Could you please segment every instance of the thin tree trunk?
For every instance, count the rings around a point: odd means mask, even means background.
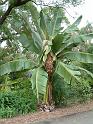
[[[0,26],[3,24],[7,17],[9,15],[13,8],[23,5],[32,0],[15,0],[14,4],[13,5],[11,4],[6,11],[0,18]],[[34,0],[33,2],[35,3]]]
[[[48,78],[47,89],[47,104],[50,105],[52,104],[52,81],[53,67],[53,57],[51,53],[48,53],[47,58],[45,64],[45,68],[48,74]]]
[[[0,16],[0,25],[2,25],[6,19],[7,17],[10,13],[13,7],[11,4],[5,13],[1,18]]]
[[[52,83],[49,79],[48,82],[48,86],[47,84],[48,91],[48,95],[47,99],[48,105],[51,105],[52,103]]]

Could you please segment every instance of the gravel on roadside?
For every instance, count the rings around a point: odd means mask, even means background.
[[[35,122],[42,121],[46,119],[55,118],[64,117],[62,116],[70,115],[82,112],[84,112],[88,111],[93,110],[93,101],[91,101],[89,102],[76,105],[73,105],[68,107],[62,108],[58,108],[51,112],[43,112],[39,111],[39,112],[32,113],[25,115],[23,115],[11,118],[5,119],[0,119],[0,124],[30,124]]]

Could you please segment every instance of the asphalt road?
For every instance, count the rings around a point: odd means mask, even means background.
[[[72,115],[64,117],[53,119],[46,120],[42,122],[34,123],[37,124],[93,124],[93,111],[88,111],[90,112],[85,112]]]

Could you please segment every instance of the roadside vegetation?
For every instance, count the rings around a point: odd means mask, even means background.
[[[50,109],[52,105],[56,107],[61,107],[73,104],[85,102],[91,100],[93,96],[93,44],[90,42],[93,38],[93,28],[91,24],[85,25],[87,26],[80,29],[78,27],[82,19],[82,15],[76,19],[74,23],[70,25],[69,19],[66,17],[64,7],[55,6],[44,6],[39,12],[37,9],[36,3],[31,1],[22,6],[12,9],[20,4],[14,2],[14,3],[10,1],[9,5],[13,5],[11,11],[10,16],[6,17],[4,23],[1,19],[0,27],[1,37],[0,44],[0,118],[6,118],[37,111],[38,106],[47,105]],[[1,47],[4,42],[6,45],[5,47]],[[77,5],[75,0],[72,4]]]

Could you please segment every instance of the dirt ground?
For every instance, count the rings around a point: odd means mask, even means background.
[[[75,105],[73,105],[69,107],[55,109],[53,112],[41,112],[41,111],[34,113],[29,114],[15,117],[7,119],[0,119],[0,124],[29,124],[43,120],[52,118],[56,118],[59,117],[57,118],[62,117],[68,115],[74,114],[87,111],[92,110],[93,110],[93,101],[91,101],[86,103]]]

